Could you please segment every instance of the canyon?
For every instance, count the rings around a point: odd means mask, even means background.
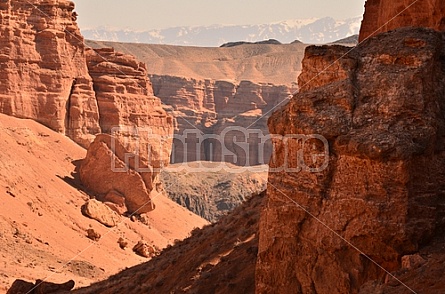
[[[444,185],[444,119],[444,49],[443,33],[423,28],[402,28],[371,38],[353,50],[347,47],[312,46],[307,48],[300,81],[307,85],[269,119],[270,132],[274,134],[274,155],[271,160],[266,198],[255,196],[248,202],[261,201],[261,208],[254,212],[243,205],[211,226],[216,230],[221,229],[227,219],[241,219],[253,212],[256,216],[247,228],[254,228],[255,271],[252,271],[252,257],[243,257],[246,262],[240,262],[239,244],[208,263],[203,261],[219,253],[211,246],[199,251],[199,260],[189,268],[190,261],[182,254],[187,246],[200,246],[203,240],[218,240],[218,248],[231,248],[233,241],[222,238],[212,238],[209,227],[194,233],[190,238],[166,251],[156,260],[125,271],[108,280],[77,290],[77,294],[118,289],[130,293],[148,291],[196,293],[213,285],[221,285],[209,291],[232,293],[276,293],[435,293],[445,288],[442,278],[445,210]],[[170,275],[169,265],[177,269],[190,268],[180,275],[194,278],[181,280],[176,273]],[[313,78],[340,56],[343,57],[332,70]],[[228,236],[245,231],[238,226],[225,227]],[[302,134],[310,137],[298,137],[287,141],[282,139],[291,134]],[[320,140],[312,134],[321,134],[327,141]],[[237,274],[229,275],[224,269],[231,269]],[[138,285],[133,292],[131,285]],[[239,266],[236,270],[230,266]],[[242,283],[237,277],[243,277]]]
[[[297,79],[301,71],[301,63],[306,45],[300,42],[289,44],[242,44],[224,48],[195,47],[126,43],[87,40],[87,44],[93,48],[113,48],[126,54],[130,54],[149,65],[147,72],[153,87],[153,93],[160,98],[166,111],[176,118],[171,163],[198,161],[228,162],[240,166],[251,166],[267,164],[272,153],[272,147],[266,121],[274,109],[286,103],[297,89]]]
[[[19,287],[37,287],[34,292],[49,288],[69,291],[75,281],[75,293],[341,293],[441,293],[444,289],[445,203],[445,36],[442,25],[443,13],[440,1],[428,0],[418,6],[402,6],[403,1],[368,0],[358,46],[327,46],[247,44],[210,51],[206,48],[192,48],[117,44],[86,49],[77,27],[73,1],[20,1],[8,0],[0,3],[1,42],[0,91],[0,150],[0,193],[5,204],[0,207],[0,237],[3,268],[0,272],[2,291],[13,285],[8,294],[20,293]],[[214,165],[221,167],[222,162],[190,161],[200,159],[225,160],[232,171],[260,163],[258,149],[251,152],[243,140],[259,141],[265,133],[250,134],[249,127],[270,131],[266,150],[270,157],[266,192],[240,197],[247,200],[225,216],[219,212],[229,207],[222,193],[237,185],[250,190],[265,184],[250,174],[247,182],[228,179],[208,204],[206,218],[219,220],[211,224],[167,198],[165,188],[179,195],[177,202],[195,202],[194,208],[203,206],[181,182],[196,188],[206,198],[217,184],[186,172],[207,167],[206,177],[225,177],[209,173]],[[384,23],[401,10],[408,8],[395,23],[374,36],[368,35]],[[262,60],[254,66],[243,63],[243,70],[233,71],[236,56],[247,61]],[[287,75],[292,77],[280,84],[262,79],[269,73],[276,78]],[[217,153],[226,145],[233,146],[227,159]],[[151,59],[154,67],[163,69],[154,74],[143,62]],[[211,136],[226,134],[220,146]],[[185,133],[190,134],[180,146],[174,143]],[[304,58],[289,54],[285,51],[304,51]],[[427,19],[424,10],[433,8],[435,13]],[[39,284],[42,278],[60,285]],[[169,161],[178,162],[165,170]],[[177,165],[185,167],[185,175]]]
[[[273,108],[287,101],[296,87],[296,80],[301,68],[301,60],[306,44],[298,43],[285,45],[267,44],[247,44],[225,48],[209,48],[140,44],[128,44],[108,42],[86,41],[93,48],[112,47],[127,54],[131,54],[149,65],[147,72],[153,87],[153,93],[160,98],[166,111],[176,118],[171,163],[179,163],[197,161],[212,161],[217,162],[226,161],[239,166],[254,166],[268,163],[271,153],[271,143],[268,137],[267,120]],[[283,66],[288,71],[282,70]]]

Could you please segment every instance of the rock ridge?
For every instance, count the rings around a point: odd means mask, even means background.
[[[274,155],[271,160],[268,187],[268,200],[261,217],[259,248],[256,275],[256,293],[358,293],[361,285],[370,280],[384,279],[386,273],[364,256],[364,253],[388,271],[401,269],[401,256],[414,254],[434,236],[444,223],[445,215],[445,157],[444,153],[445,127],[445,104],[443,99],[445,92],[445,46],[443,34],[424,28],[411,29],[403,28],[379,35],[364,42],[348,54],[335,66],[336,70],[317,76],[316,72],[349,49],[340,47],[308,47],[300,80],[308,84],[284,107],[272,115],[268,122],[271,133],[284,136],[299,134],[312,137],[304,142],[274,140]],[[342,238],[359,248],[360,252],[348,245]],[[323,136],[325,141],[311,135],[315,134]],[[319,172],[310,172],[311,168]]]

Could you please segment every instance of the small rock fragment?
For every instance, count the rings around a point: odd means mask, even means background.
[[[405,269],[414,269],[419,267],[423,265],[426,261],[425,259],[418,254],[413,254],[415,255],[406,255],[402,257],[402,268]]]
[[[118,240],[119,247],[122,249],[126,249],[128,247],[128,243],[129,242],[125,241],[121,236]]]
[[[92,228],[88,228],[90,229],[87,229],[87,237],[92,240],[94,241],[98,241],[101,237],[101,234],[100,234],[93,229]]]
[[[133,251],[137,254],[143,257],[149,258],[154,257],[157,253],[155,247],[152,246],[141,240],[133,247]]]

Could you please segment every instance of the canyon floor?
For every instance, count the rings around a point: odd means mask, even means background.
[[[240,205],[253,194],[257,194],[266,190],[268,174],[268,165],[261,165],[249,167],[242,167],[223,162],[198,162],[193,162],[172,164],[163,170],[160,177],[163,184],[170,198],[198,215],[211,222],[217,221],[221,216],[225,215]]]

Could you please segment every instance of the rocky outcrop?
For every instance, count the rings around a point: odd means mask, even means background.
[[[116,52],[111,48],[87,50],[87,60],[89,72],[92,76],[100,114],[100,123],[103,132],[111,135],[99,134],[88,150],[87,156],[81,166],[80,172],[81,180],[87,188],[96,194],[98,199],[105,202],[116,212],[121,213],[126,209],[131,213],[142,213],[150,211],[155,208],[151,197],[163,190],[158,179],[160,168],[169,163],[171,148],[174,119],[164,111],[158,98],[153,95],[151,84],[148,80],[145,65],[139,62],[132,56]]]
[[[82,213],[86,216],[96,220],[104,225],[108,227],[114,227],[119,224],[120,220],[119,215],[106,205],[94,199],[89,199],[81,208]],[[90,235],[89,231],[87,235]]]
[[[106,134],[99,134],[89,148],[85,158],[82,162],[79,173],[81,181],[87,189],[95,193],[98,200],[109,202],[122,206],[122,199],[117,198],[121,196],[129,213],[137,213],[139,214],[153,210],[155,206],[152,201],[152,194],[156,195],[159,191],[154,183],[154,179],[156,175],[153,171],[153,167],[149,165],[145,159],[136,155],[121,144],[119,139]],[[109,197],[114,194],[117,197]],[[115,212],[109,208],[111,212]]]
[[[332,83],[341,81],[352,78],[352,69],[356,66],[357,60],[351,57],[348,53],[351,49],[351,48],[338,45],[326,46],[313,46],[307,47],[304,58],[302,62],[303,70],[298,78],[299,90],[300,93],[309,91]]]
[[[147,258],[151,258],[159,254],[159,251],[153,246],[144,241],[140,241],[133,247],[133,251],[138,255]]]
[[[289,98],[291,90],[287,87],[264,83],[255,83],[248,81],[242,81],[238,84],[229,81],[209,80],[200,80],[168,76],[149,75],[153,84],[154,94],[171,107],[167,108],[177,120],[175,139],[173,143],[172,163],[177,163],[201,160],[212,161],[226,161],[237,165],[248,166],[267,163],[271,153],[271,146],[266,139],[268,133],[266,123],[272,108],[276,105]],[[256,141],[251,141],[252,137],[256,137]],[[257,140],[262,140],[259,144]],[[259,150],[260,145],[263,149]]]
[[[420,1],[402,0],[398,1],[386,0],[367,0],[365,7],[365,12],[360,31],[359,42],[380,33],[402,27],[425,27],[434,29],[440,31],[445,31],[445,2],[441,0],[432,0]]]
[[[111,134],[115,137],[130,151],[139,155],[149,161],[150,166],[158,168],[169,163],[171,148],[171,136],[173,132],[173,117],[166,114],[161,105],[160,99],[154,96],[151,84],[147,76],[145,64],[137,61],[134,56],[122,54],[111,48],[87,50],[87,62],[90,75],[92,76],[100,114],[100,124],[103,132]]]
[[[356,293],[367,280],[381,279],[387,274],[382,268],[391,271],[400,269],[401,256],[415,254],[423,244],[427,243],[445,221],[445,198],[443,194],[445,186],[445,104],[443,98],[445,94],[445,46],[443,34],[421,28],[415,29],[399,29],[368,40],[349,53],[338,66],[340,74],[336,71],[329,79],[329,72],[320,78],[313,76],[316,68],[344,53],[345,49],[338,47],[311,47],[307,50],[302,79],[308,81],[307,90],[295,95],[285,107],[273,114],[269,121],[270,132],[291,140],[274,139],[274,153],[270,165],[267,205],[262,214],[258,260],[256,273],[257,293]]]
[[[73,2],[64,0],[52,1],[35,0],[27,1],[8,0],[0,2],[0,112],[6,114],[22,118],[31,118],[49,127],[54,130],[65,134],[81,145],[87,146],[96,133],[100,132],[98,108],[85,60],[83,38],[76,23],[76,16]]]

